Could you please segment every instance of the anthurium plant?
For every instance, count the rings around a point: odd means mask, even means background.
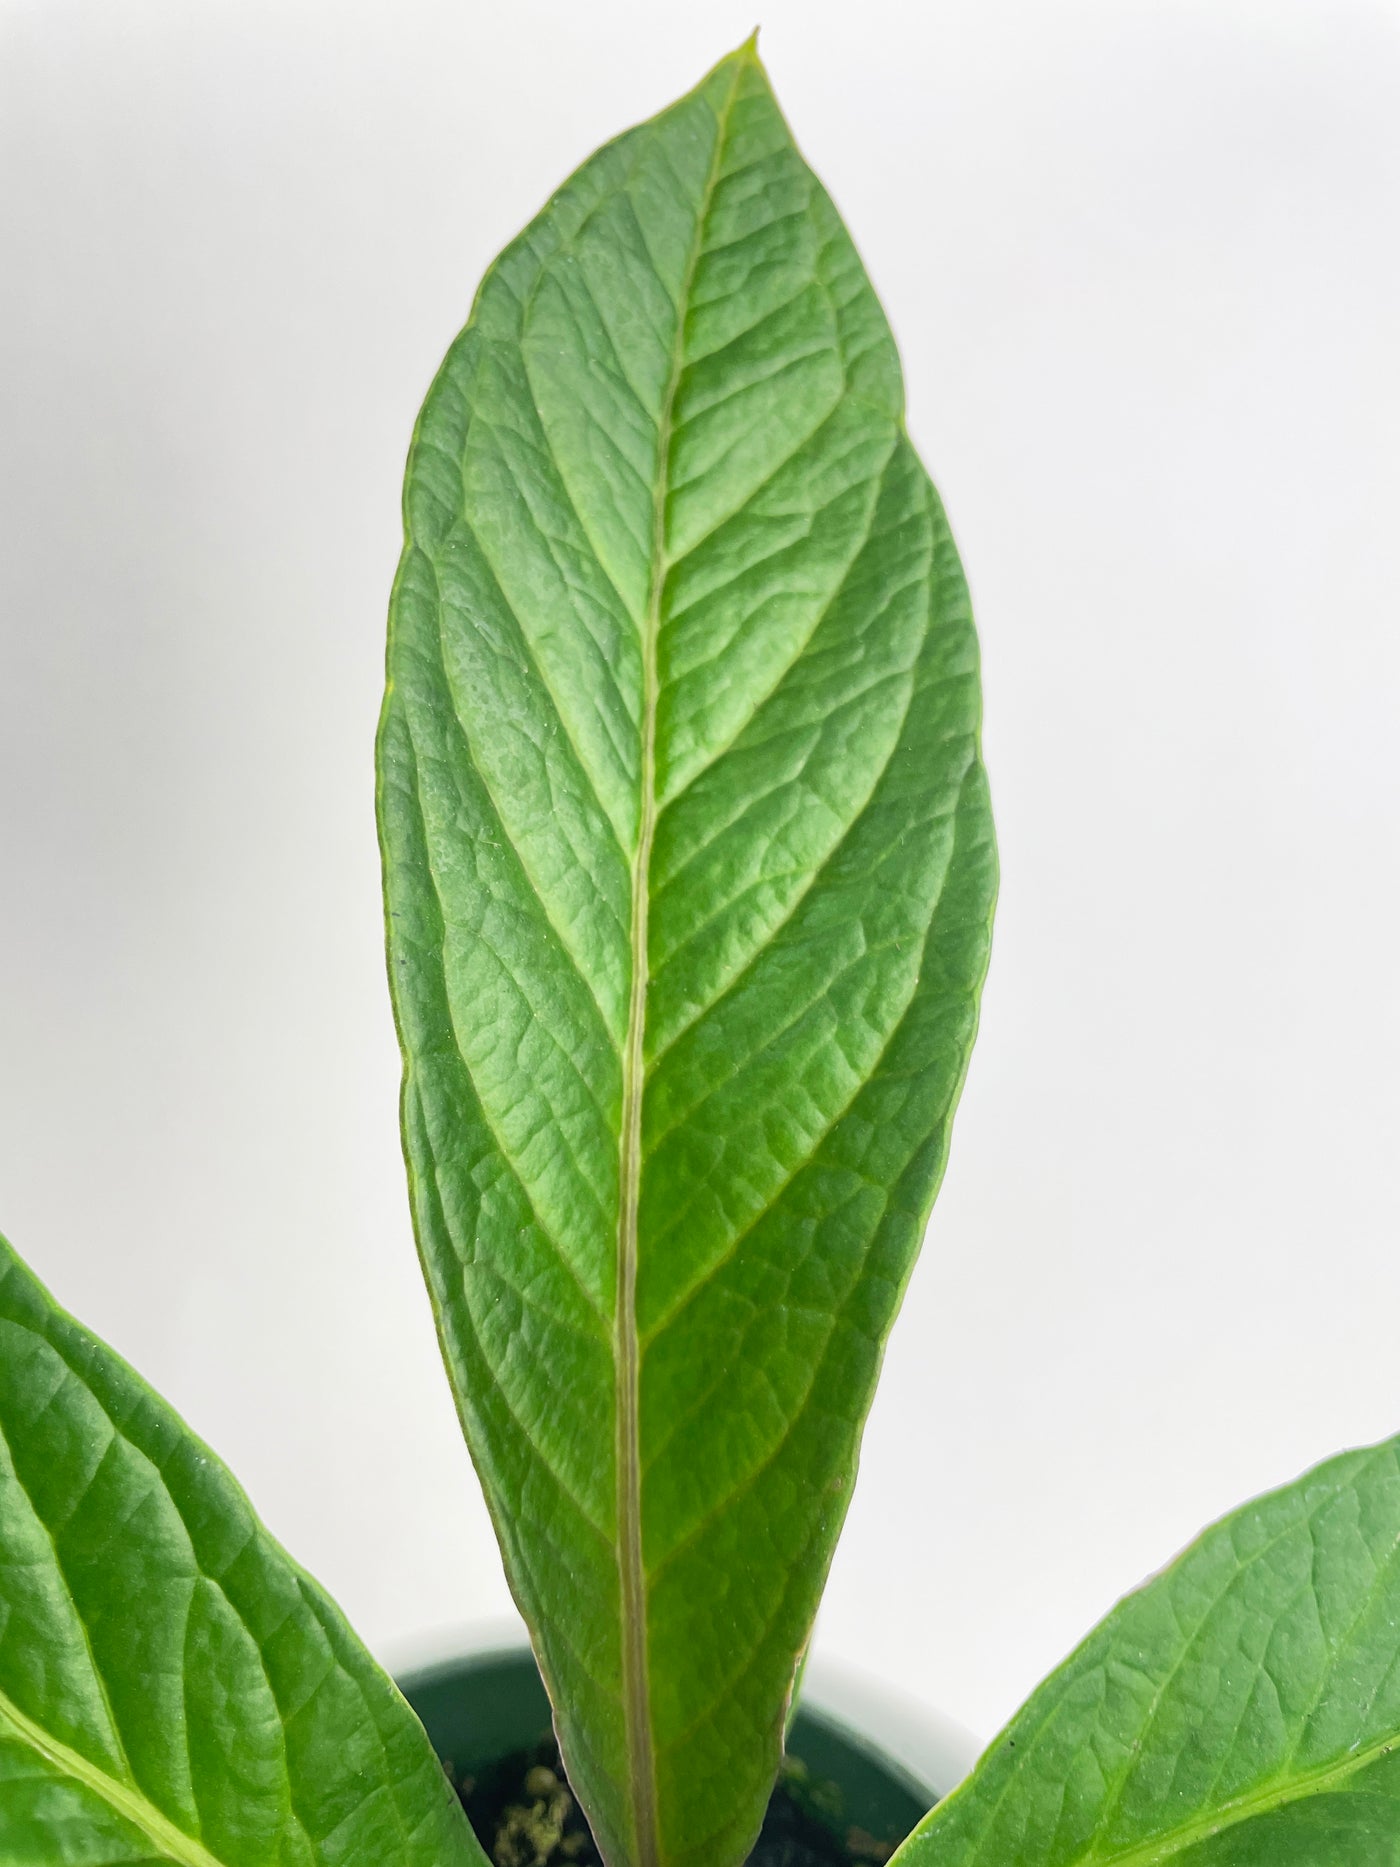
[[[974,1035],[997,884],[972,615],[942,506],[906,435],[899,361],[882,312],[839,216],[798,152],[751,43],[723,61],[689,96],[589,159],[493,266],[423,405],[410,456],[377,767],[391,987],[404,1059],[403,1132],[416,1234],[450,1383],[550,1697],[567,1775],[608,1867],[736,1867],[748,1857],[779,1769],[793,1692],[846,1506],[884,1343],[925,1232]],[[0,1867],[469,1867],[486,1859],[420,1725],[322,1591],[277,1547],[216,1457],[0,1245]],[[1283,1867],[1400,1864],[1400,1442],[1343,1457],[1227,1519],[1104,1621],[898,1851],[902,1867]]]

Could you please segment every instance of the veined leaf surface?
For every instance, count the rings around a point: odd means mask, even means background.
[[[880,308],[836,212],[796,150],[752,47],[743,48],[678,104],[593,156],[492,268],[421,412],[406,479],[406,544],[394,597],[379,780],[391,978],[405,1062],[403,1118],[417,1236],[459,1409],[551,1694],[568,1769],[613,1867],[726,1867],[747,1854],[779,1761],[785,1709],[845,1508],[885,1335],[922,1238],[973,1036],[996,877],[980,752],[977,654],[964,583],[939,502],[905,435],[899,362]]]
[[[1162,1574],[1118,1606],[1070,1659],[1039,1688],[960,1787],[895,1854],[898,1867],[1392,1867],[1400,1863],[1400,1439],[1340,1457],[1219,1522]]]
[[[0,1863],[8,1867],[486,1867],[419,1722],[325,1596],[266,1533],[228,1472],[130,1369],[57,1307],[2,1239],[0,1243]]]

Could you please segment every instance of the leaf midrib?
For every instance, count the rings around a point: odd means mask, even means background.
[[[1184,1850],[1293,1802],[1329,1792],[1400,1746],[1400,1736],[1392,1732],[1342,1759],[1296,1776],[1275,1780],[1248,1795],[1195,1818],[1168,1835],[1156,1837],[1121,1851],[1105,1853],[1094,1851],[1077,1856],[1071,1867],[1155,1867],[1180,1855]]]
[[[111,1811],[136,1829],[164,1856],[181,1867],[230,1867],[183,1831],[136,1790],[117,1781],[90,1760],[63,1743],[20,1710],[6,1694],[0,1692],[0,1728],[8,1724],[28,1746],[70,1778],[92,1791]]]
[[[714,151],[697,208],[694,237],[677,296],[676,328],[658,427],[651,572],[641,635],[643,681],[639,825],[633,871],[630,928],[631,981],[623,1069],[619,1174],[618,1283],[616,1361],[617,1504],[624,1719],[632,1790],[638,1867],[660,1867],[655,1751],[651,1728],[647,1619],[647,1586],[642,1547],[640,1421],[640,1347],[636,1318],[639,1196],[642,1163],[641,1124],[645,1063],[650,858],[657,820],[656,743],[660,612],[667,574],[666,513],[675,402],[684,368],[688,305],[704,243],[704,232],[723,159],[729,119],[745,64],[737,59],[728,95],[717,112]]]

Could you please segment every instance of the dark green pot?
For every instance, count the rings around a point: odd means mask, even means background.
[[[438,1755],[459,1776],[475,1774],[513,1752],[532,1747],[550,1732],[551,1716],[547,1695],[529,1650],[512,1649],[446,1661],[408,1674],[399,1680],[401,1690],[422,1721]],[[813,1780],[833,1784],[840,1792],[843,1825],[861,1829],[878,1841],[893,1845],[909,1834],[937,1797],[874,1746],[820,1711],[799,1707],[788,1740],[789,1754],[805,1764]]]

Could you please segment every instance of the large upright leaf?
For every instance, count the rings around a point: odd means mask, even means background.
[[[1119,1605],[1070,1659],[1039,1688],[966,1781],[897,1852],[898,1867],[1400,1867],[1400,1443],[1399,1439],[1336,1459],[1221,1521],[1164,1573]]]
[[[485,1863],[417,1720],[324,1595],[266,1533],[228,1472],[126,1365],[61,1311],[0,1238],[0,1862],[5,1867],[474,1867]]]
[[[743,48],[676,106],[596,154],[494,266],[426,401],[407,470],[405,550],[395,591],[379,778],[392,985],[406,1066],[403,1113],[417,1235],[463,1422],[552,1695],[567,1763],[608,1859],[619,1867],[725,1867],[746,1855],[777,1765],[786,1703],[849,1495],[880,1351],[926,1224],[974,1031],[994,893],[994,851],[978,742],[978,660],[964,584],[939,503],[904,433],[899,363],[881,311],[834,209],[796,150],[752,48]]]

